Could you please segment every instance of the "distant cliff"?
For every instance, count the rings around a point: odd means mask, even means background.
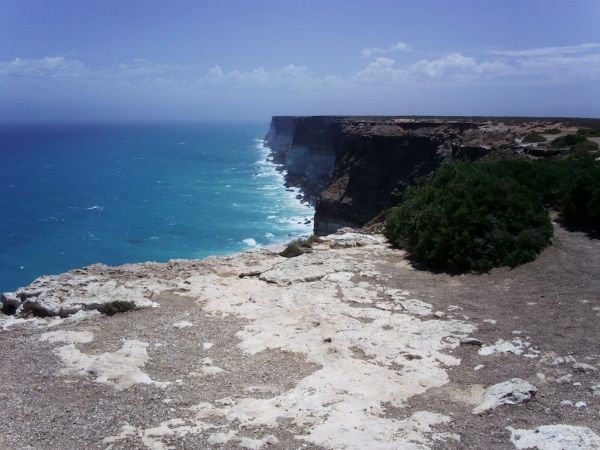
[[[272,118],[269,131],[265,137],[265,144],[271,149],[273,161],[286,171],[286,185],[301,188],[304,200],[314,205],[321,192],[325,189],[331,178],[335,162],[335,153],[333,135],[337,133],[339,128],[339,121],[332,117],[276,117]]]
[[[361,227],[383,210],[399,202],[405,189],[419,178],[431,174],[445,161],[487,159],[553,157],[561,151],[550,147],[549,142],[558,135],[543,134],[546,129],[559,128],[562,134],[575,131],[579,126],[600,126],[600,120],[566,119],[493,118],[355,117],[321,116],[293,117],[289,116],[274,116],[264,142],[271,149],[273,161],[286,171],[286,185],[301,188],[305,200],[315,205],[315,233],[321,235],[330,233],[341,227]],[[528,143],[525,137],[532,132],[540,133],[547,141]]]

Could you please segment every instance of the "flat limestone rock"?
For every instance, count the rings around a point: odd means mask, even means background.
[[[382,241],[380,237],[356,233],[344,230],[341,231],[347,231],[340,234],[336,234],[328,235],[324,240],[329,243],[330,248],[344,248],[359,247],[373,245],[378,245],[382,243]]]
[[[150,272],[135,268],[135,272],[130,274],[132,279],[121,282],[107,270],[107,274],[98,274],[88,273],[98,269],[94,265],[87,269],[82,269],[55,276],[42,276],[26,287],[18,289],[15,293],[5,293],[2,297],[2,301],[6,308],[14,310],[16,317],[24,317],[31,313],[36,316],[47,317],[68,317],[82,310],[100,310],[106,305],[117,301],[133,303],[137,309],[158,306],[151,298],[157,293],[176,286],[176,284],[163,279],[152,278],[147,275]]]
[[[479,414],[493,410],[502,405],[514,405],[524,403],[530,400],[535,396],[537,389],[535,386],[524,380],[518,378],[514,378],[504,382],[493,385],[486,389],[480,401],[472,411],[473,414]]]
[[[585,427],[559,424],[540,426],[532,430],[508,428],[511,434],[511,441],[517,449],[559,450],[569,450],[580,449],[595,450],[600,449],[600,437],[589,428]]]

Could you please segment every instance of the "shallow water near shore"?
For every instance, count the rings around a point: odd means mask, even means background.
[[[0,292],[12,290],[29,283],[37,276],[56,273],[98,262],[113,265],[131,262],[164,261],[175,258],[196,258],[239,251],[254,246],[284,241],[296,236],[311,233],[313,209],[296,200],[297,192],[285,188],[282,175],[268,160],[268,150],[262,146],[262,137],[269,125],[262,123],[215,123],[211,124],[49,125],[20,125],[0,127],[0,282]]]

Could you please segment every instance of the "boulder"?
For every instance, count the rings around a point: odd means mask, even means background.
[[[1,295],[0,302],[1,304],[0,309],[6,314],[13,314],[22,303],[21,299],[13,292],[7,292]]]

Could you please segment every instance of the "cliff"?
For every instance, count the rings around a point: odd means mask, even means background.
[[[577,127],[600,126],[600,120],[568,119],[442,117],[352,117],[330,116],[290,117],[274,116],[264,143],[272,150],[274,162],[279,163],[286,172],[286,184],[302,189],[304,199],[315,206],[315,234],[324,235],[343,227],[361,227],[382,211],[398,203],[405,189],[421,177],[431,175],[442,163],[462,160],[554,157],[562,151],[551,148],[550,141],[558,136],[577,131]],[[546,142],[527,143],[525,137],[530,133],[540,133]],[[558,134],[543,134],[552,128],[561,130]]]
[[[339,133],[339,119],[332,117],[273,117],[269,131],[265,137],[265,143],[272,151],[273,162],[280,165],[286,172],[286,186],[291,187],[297,187],[301,188],[305,201],[314,204],[319,195],[326,187],[331,178],[335,161],[335,152],[333,141],[334,135]]]

